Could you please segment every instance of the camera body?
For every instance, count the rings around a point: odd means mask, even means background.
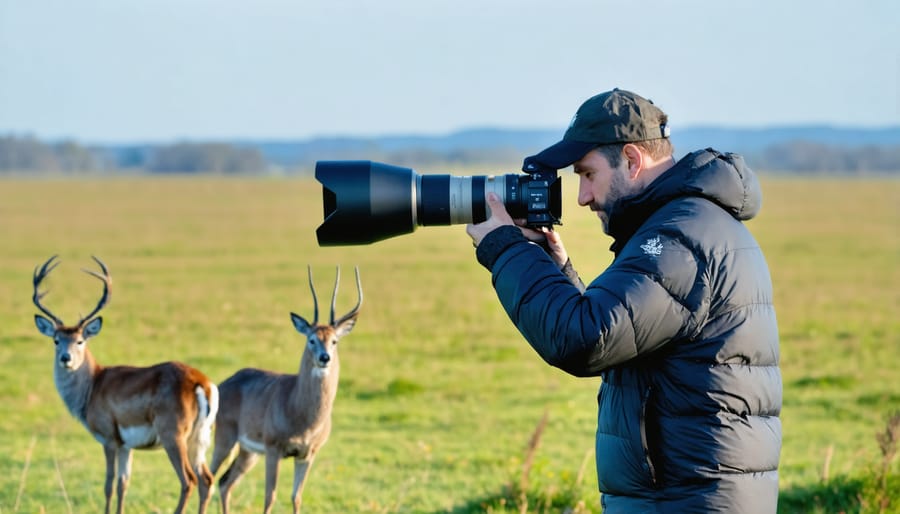
[[[548,227],[561,222],[561,182],[555,169],[537,167],[532,164],[526,166],[527,174],[511,174],[495,176],[453,176],[445,174],[417,174],[412,169],[368,161],[318,161],[315,175],[323,187],[324,222],[316,230],[319,246],[331,246],[367,244],[414,231],[419,226],[477,223],[484,221],[490,216],[485,197],[488,192],[496,192],[513,219],[524,219],[530,228]]]
[[[504,205],[513,218],[524,218],[527,226],[532,228],[549,227],[555,224],[560,224],[561,212],[561,189],[557,169],[543,169],[534,171],[524,175],[510,175],[517,178],[521,200],[510,199],[504,201]]]

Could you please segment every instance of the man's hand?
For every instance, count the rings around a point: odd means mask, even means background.
[[[491,213],[490,219],[478,224],[468,224],[466,231],[473,241],[473,246],[477,247],[487,234],[497,228],[504,225],[514,225],[518,226],[526,238],[541,245],[551,257],[561,270],[568,260],[568,256],[558,233],[546,227],[536,230],[525,227],[526,220],[522,219],[513,220],[503,204],[495,193],[489,192],[486,196],[486,201]]]
[[[519,227],[526,238],[541,245],[554,261],[561,270],[569,258],[566,250],[559,235],[559,233],[547,227],[540,227],[540,231],[524,227]]]
[[[473,241],[473,246],[477,247],[481,241],[488,233],[501,226],[506,225],[515,225],[514,221],[508,213],[504,205],[495,193],[489,192],[486,196],[486,201],[492,215],[486,221],[476,224],[467,224],[466,231]]]

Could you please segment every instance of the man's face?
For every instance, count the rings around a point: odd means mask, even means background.
[[[611,167],[606,157],[598,151],[591,151],[574,164],[574,171],[579,177],[579,184],[578,203],[582,206],[589,206],[592,211],[596,212],[602,223],[604,232],[608,233],[608,215],[613,205],[618,199],[636,192],[637,185],[628,178],[628,161],[623,157],[619,166],[615,168]]]

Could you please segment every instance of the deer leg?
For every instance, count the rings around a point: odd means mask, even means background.
[[[295,459],[294,464],[294,484],[292,494],[292,501],[294,514],[299,514],[301,506],[303,489],[308,472],[312,465],[314,457],[310,456],[306,459]]]
[[[181,491],[178,506],[176,507],[175,514],[182,514],[187,500],[197,482],[197,478],[190,466],[187,453],[186,445],[183,438],[176,438],[164,444],[165,450],[181,483]]]
[[[132,458],[133,453],[131,449],[126,447],[121,447],[116,450],[117,464],[118,469],[117,492],[118,501],[117,502],[117,514],[123,514],[124,510],[124,503],[125,497],[130,481]]]
[[[265,479],[266,486],[264,514],[270,514],[276,495],[277,479],[280,460],[280,456],[276,448],[267,448],[266,455],[266,481]]]
[[[213,475],[217,474],[220,468],[230,457],[238,441],[236,426],[217,421],[215,433],[213,454],[210,468]]]
[[[195,433],[191,435],[189,446],[189,454],[195,475],[198,481],[199,497],[199,514],[205,514],[212,495],[213,489],[214,477],[206,463],[206,452],[208,448],[209,438],[209,434],[204,435],[199,435]]]
[[[244,474],[252,468],[257,461],[258,455],[241,448],[238,454],[228,469],[224,472],[219,481],[219,491],[222,507],[222,514],[228,514],[228,506],[230,498],[231,489],[240,479]]]
[[[106,465],[106,473],[104,486],[105,500],[105,514],[110,514],[111,500],[113,489],[113,482],[116,472],[115,456],[116,452],[115,448],[107,445],[103,446]]]
[[[214,479],[213,475],[210,471],[206,463],[201,461],[196,466],[194,471],[198,479],[199,492],[200,498],[198,514],[205,514],[212,495]]]

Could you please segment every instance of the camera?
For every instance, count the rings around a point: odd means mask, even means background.
[[[412,169],[369,161],[317,161],[314,177],[323,185],[324,222],[315,230],[319,246],[332,246],[368,244],[388,238],[412,232],[419,226],[451,225],[483,222],[490,216],[485,197],[487,192],[496,192],[513,219],[525,219],[528,227],[539,228],[561,223],[561,183],[556,170],[528,163],[525,167],[526,174],[510,174],[495,176],[452,176],[448,174],[418,174]]]

